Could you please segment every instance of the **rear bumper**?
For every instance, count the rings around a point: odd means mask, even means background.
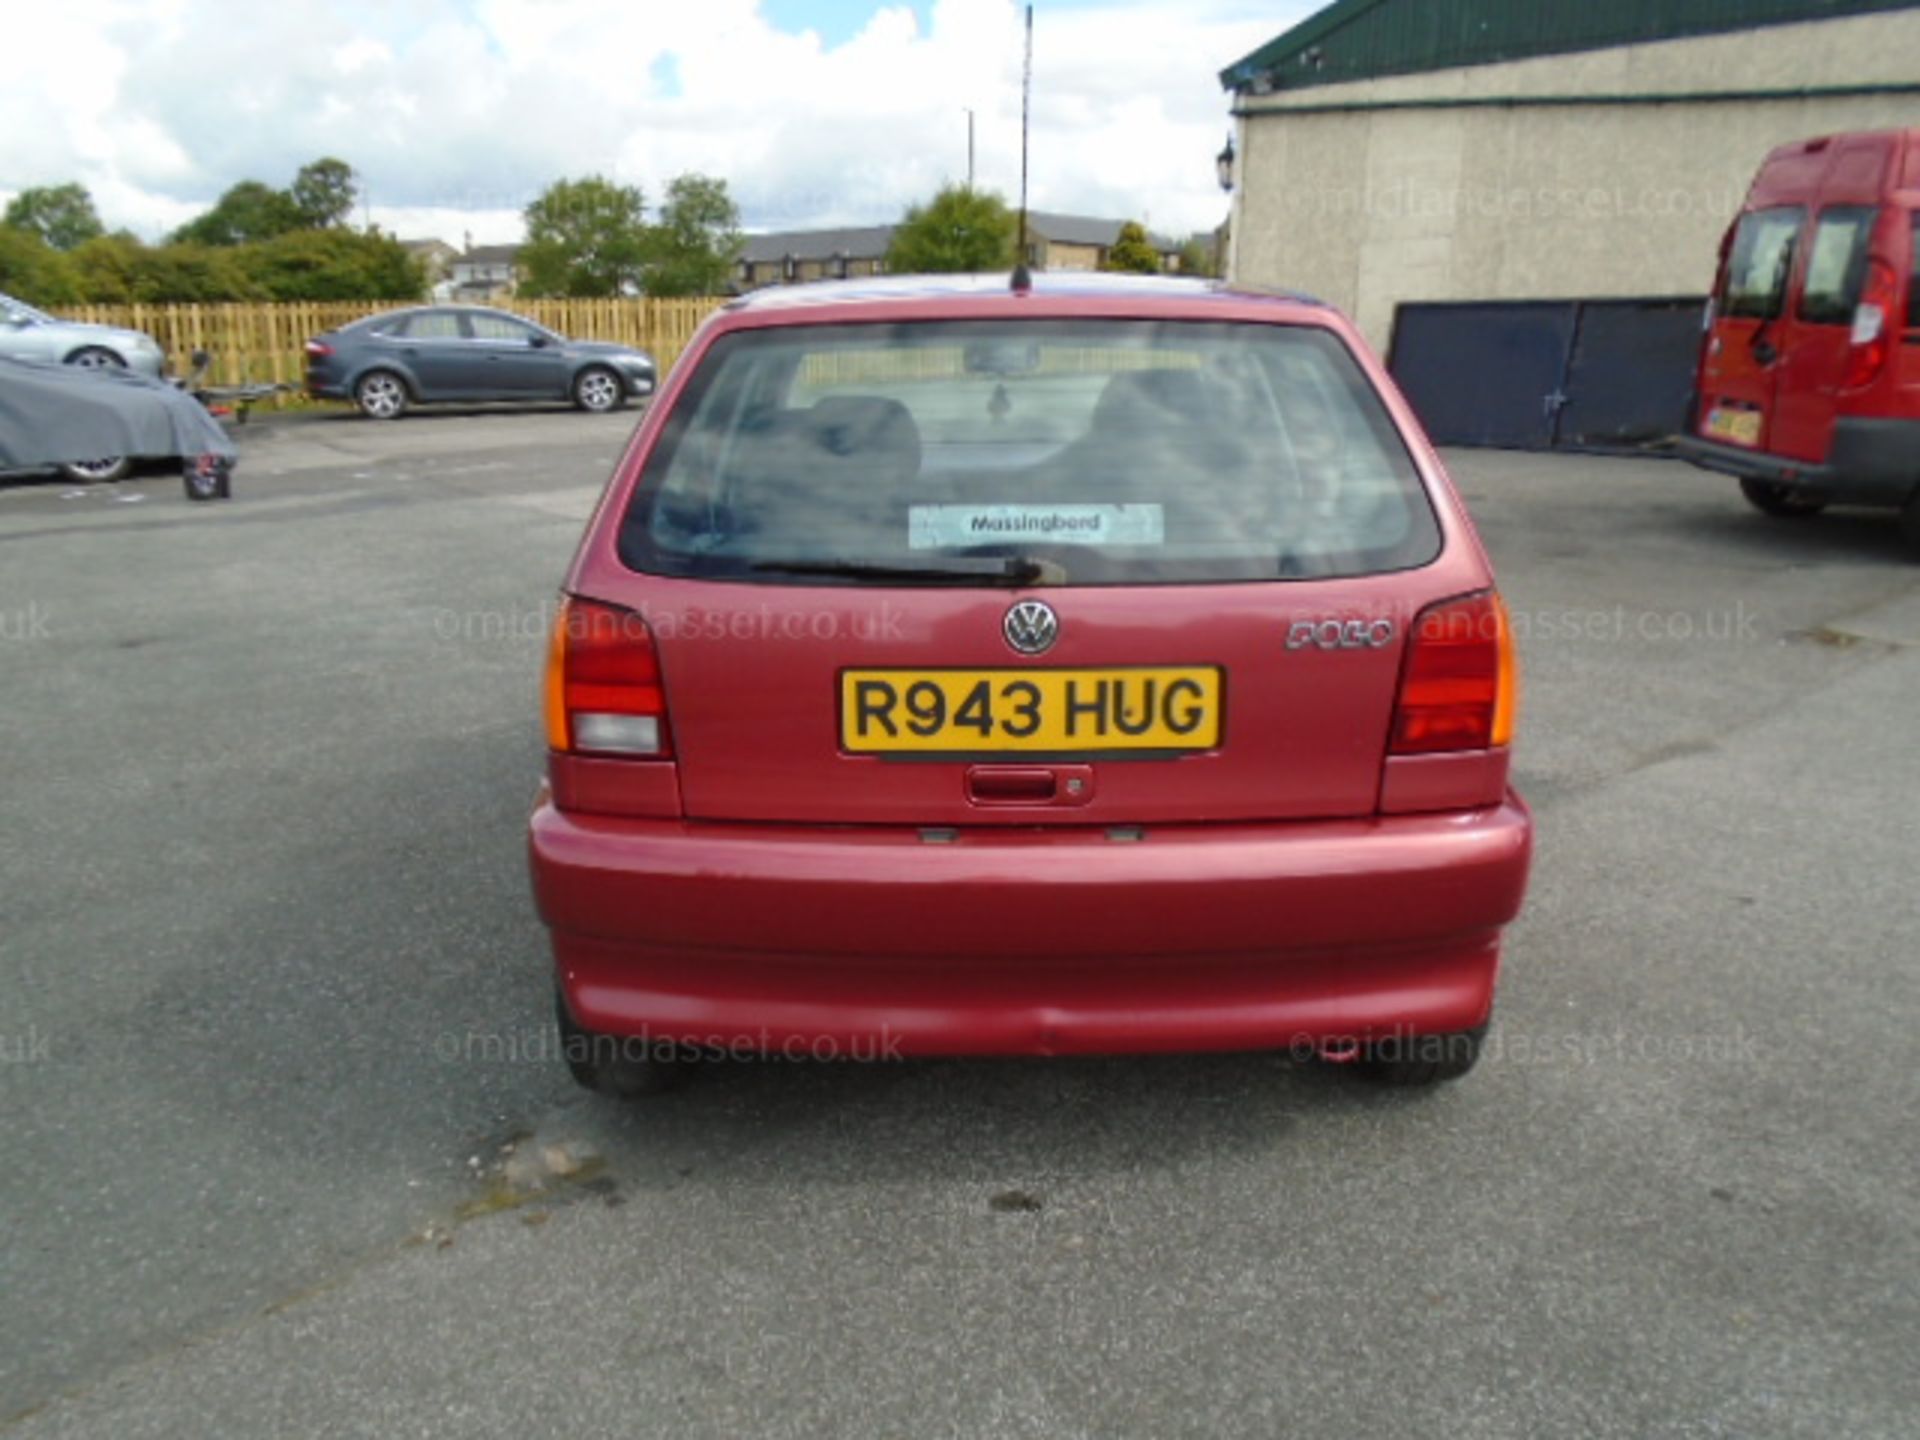
[[[712,825],[563,814],[543,795],[531,819],[533,884],[569,1009],[586,1029],[696,1045],[838,1054],[1029,1054],[1268,1048],[1388,1034],[1456,1031],[1482,1023],[1491,1009],[1502,927],[1519,911],[1530,858],[1531,818],[1517,795],[1486,811],[1344,822],[1165,827],[1124,842],[1097,830],[963,832],[950,843],[928,843],[913,829]]]
[[[1676,437],[1676,452],[1696,466],[1721,473],[1782,484],[1831,502],[1894,508],[1902,508],[1920,485],[1920,420],[1841,417],[1835,423],[1826,461],[1811,462],[1691,436]]]

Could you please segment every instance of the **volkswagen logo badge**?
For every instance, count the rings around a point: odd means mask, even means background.
[[[1031,655],[1043,653],[1055,643],[1059,632],[1059,620],[1054,610],[1045,601],[1025,600],[1012,605],[1003,619],[1003,634],[1008,644],[1017,652]]]

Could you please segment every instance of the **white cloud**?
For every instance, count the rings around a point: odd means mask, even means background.
[[[241,177],[285,184],[304,161],[337,154],[360,170],[376,220],[408,234],[513,239],[519,210],[551,179],[600,171],[658,194],[672,174],[698,169],[726,177],[753,228],[882,222],[966,170],[965,107],[975,110],[979,182],[1012,197],[1018,185],[1020,18],[1015,0],[935,0],[924,29],[909,6],[879,8],[853,38],[829,47],[815,30],[784,33],[761,16],[756,0],[416,0],[389,6],[225,0],[68,0],[9,13],[10,83],[0,90],[0,192],[77,178],[91,188],[107,222],[154,234],[177,224]],[[1242,0],[1116,0],[1037,14],[1031,196],[1036,208],[1148,217],[1163,231],[1212,227],[1225,211],[1210,164],[1228,124],[1216,72],[1311,8],[1305,1],[1265,8]]]

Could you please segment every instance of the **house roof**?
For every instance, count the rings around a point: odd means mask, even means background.
[[[883,256],[891,243],[894,226],[882,225],[774,232],[746,236],[741,258],[756,263],[778,262],[791,254],[798,260],[827,260],[844,252],[850,258],[865,259]]]
[[[455,254],[459,252],[448,242],[436,237],[426,237],[424,238],[403,238],[398,243],[411,253],[423,253],[435,250],[442,250]]]
[[[1590,0],[1337,0],[1219,73],[1223,87],[1237,92],[1285,90],[1753,28],[1914,7],[1920,0],[1636,0],[1597,4]]]
[[[1114,244],[1125,221],[1029,210],[1028,221],[1030,231],[1054,242],[1109,247]],[[1179,244],[1153,232],[1148,232],[1148,241],[1155,249],[1164,253],[1175,252],[1180,248]]]
[[[473,247],[457,257],[457,263],[472,265],[487,265],[510,264],[516,260],[521,247],[517,244],[494,244]]]

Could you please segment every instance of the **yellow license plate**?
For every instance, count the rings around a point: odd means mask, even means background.
[[[980,754],[993,752],[1188,751],[1214,748],[1220,739],[1223,678],[1219,666],[1088,669],[920,670],[894,669],[847,670],[841,673],[841,740],[844,750],[860,753]]]
[[[1735,410],[1716,408],[1709,415],[1708,428],[1709,434],[1741,444],[1750,446],[1758,444],[1761,425],[1761,415],[1759,411]]]

